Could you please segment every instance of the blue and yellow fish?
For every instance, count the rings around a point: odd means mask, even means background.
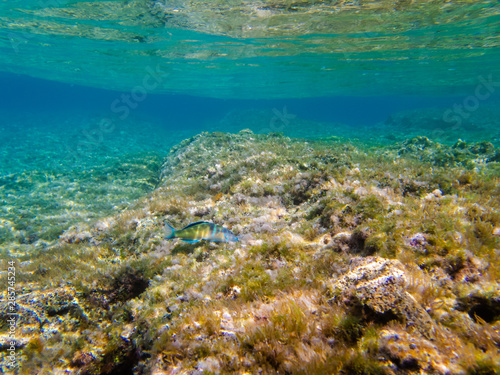
[[[171,239],[178,238],[189,243],[195,243],[201,240],[204,240],[216,242],[222,242],[239,241],[237,237],[229,230],[211,222],[203,221],[199,221],[190,224],[180,230],[176,230],[165,221],[165,239]]]

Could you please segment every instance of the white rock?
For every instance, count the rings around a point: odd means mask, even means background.
[[[442,195],[442,191],[439,189],[435,189],[432,193],[433,195],[437,197],[441,197]]]
[[[339,233],[338,233],[332,238],[336,240],[340,240],[349,241],[351,238],[351,233],[349,232],[341,232]]]

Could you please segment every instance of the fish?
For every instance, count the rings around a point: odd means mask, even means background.
[[[234,242],[239,241],[238,237],[234,235],[231,231],[223,227],[213,223],[205,221],[197,221],[188,225],[182,229],[178,230],[175,229],[166,222],[165,223],[165,238],[168,240],[178,238],[187,243],[195,243],[204,240],[216,242]]]

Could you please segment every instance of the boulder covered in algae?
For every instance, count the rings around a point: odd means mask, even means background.
[[[500,365],[498,300],[500,203],[498,162],[466,153],[471,162],[442,165],[399,151],[413,142],[405,140],[388,148],[333,139],[304,140],[287,138],[280,134],[258,135],[244,130],[238,134],[204,133],[181,142],[171,150],[160,168],[157,188],[117,214],[68,228],[59,239],[34,252],[19,253],[17,248],[6,248],[1,269],[7,269],[7,261],[16,258],[19,324],[15,343],[21,373],[114,374],[293,373],[415,374],[422,373],[495,373]],[[203,242],[191,244],[163,239],[165,219],[177,228],[198,220],[210,220],[233,231],[242,242],[227,244]],[[452,147],[432,142],[426,152],[439,151]],[[2,295],[0,314],[5,317],[8,299],[6,290]],[[0,351],[1,371],[7,372],[6,351]],[[3,339],[10,328],[3,323],[0,333]],[[0,275],[6,283],[7,273]]]
[[[401,319],[408,326],[415,327],[424,337],[433,338],[435,333],[435,326],[430,316],[406,290],[407,280],[403,265],[397,260],[391,260],[376,257],[356,258],[352,259],[350,263],[351,271],[332,282],[331,289],[340,296],[336,298],[342,300],[344,304],[349,305],[359,303],[361,307],[367,307],[375,313],[381,315],[381,319],[387,319],[387,315],[392,314],[391,319]]]

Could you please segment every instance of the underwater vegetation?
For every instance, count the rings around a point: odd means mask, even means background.
[[[458,141],[448,144],[418,136],[382,146],[332,139],[300,140],[276,134],[263,135],[244,130],[236,134],[218,132],[197,134],[173,147],[160,167],[157,187],[128,206],[97,221],[82,222],[65,230],[58,239],[29,253],[9,246],[2,254],[2,271],[11,258],[16,258],[19,320],[16,345],[20,363],[19,374],[216,374],[221,373],[310,374],[498,374],[500,366],[500,200],[499,148],[491,143]],[[177,229],[198,221],[209,221],[230,230],[241,241],[228,243],[168,241],[164,237],[164,220]],[[0,369],[4,373],[8,325],[0,326]],[[0,301],[0,316],[7,318],[6,292]]]

